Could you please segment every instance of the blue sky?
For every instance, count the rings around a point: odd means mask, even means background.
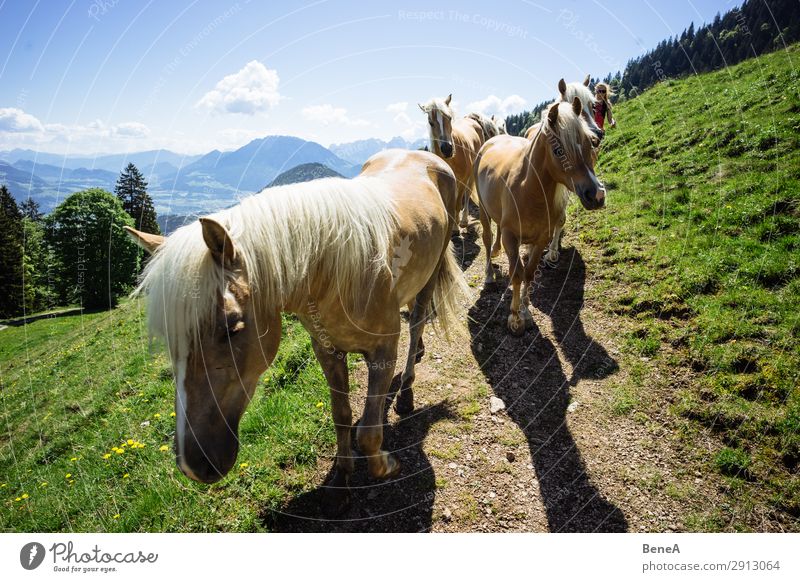
[[[267,134],[290,134],[328,144],[370,137],[423,137],[425,119],[415,103],[452,93],[458,112],[514,113],[555,95],[557,79],[580,80],[588,73],[598,77],[625,67],[624,63],[694,22],[700,24],[740,4],[725,0],[651,0],[619,2],[584,0],[554,2],[547,0],[349,2],[336,0],[309,2],[208,1],[186,2],[107,0],[0,1],[0,150],[23,146],[58,153],[112,153],[165,147],[181,153],[200,153],[215,149],[232,149]]]

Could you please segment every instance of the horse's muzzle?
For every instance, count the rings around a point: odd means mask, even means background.
[[[578,197],[582,204],[586,210],[596,210],[601,208],[604,206],[606,197],[606,192],[605,188],[595,188],[594,187],[578,192]]]
[[[448,158],[452,157],[453,153],[453,145],[447,142],[440,142],[440,149],[444,158]]]

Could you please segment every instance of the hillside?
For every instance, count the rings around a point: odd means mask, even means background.
[[[344,177],[335,171],[320,163],[308,163],[299,165],[279,175],[270,183],[268,187],[284,185],[305,182],[328,177]]]
[[[708,510],[709,527],[739,528],[765,518],[787,522],[800,517],[800,341],[800,130],[800,74],[792,64],[800,57],[800,44],[781,50],[714,73],[658,83],[652,90],[615,108],[618,128],[609,130],[600,155],[601,176],[610,188],[607,212],[580,215],[580,243],[602,248],[602,262],[594,267],[603,282],[599,291],[607,296],[607,311],[634,325],[625,338],[627,349],[666,373],[659,385],[626,386],[633,401],[669,407],[676,417],[676,431],[707,431],[719,439],[720,447],[706,459],[709,468],[726,475],[727,505]]]

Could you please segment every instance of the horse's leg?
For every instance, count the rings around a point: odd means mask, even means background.
[[[482,228],[482,238],[484,246],[486,250],[486,258],[485,281],[484,286],[491,285],[494,281],[494,272],[492,266],[491,259],[493,255],[490,251],[492,240],[492,235],[491,220],[482,203],[479,208],[479,215]],[[500,228],[498,224],[498,238],[500,235]]]
[[[423,338],[421,333],[419,339],[417,346],[416,357],[415,361],[418,363],[421,361],[425,353],[425,348]],[[412,316],[411,318],[414,308],[414,301],[407,303],[409,315],[409,322],[411,322]]]
[[[531,285],[534,280],[539,269],[539,264],[543,251],[543,245],[532,244],[528,246],[528,258],[525,265],[522,288],[521,292],[522,296],[522,308],[520,313],[527,328],[533,327],[533,319],[530,310],[530,299]]]
[[[463,207],[459,226],[462,228],[467,228],[469,223],[469,204],[471,196],[473,185],[473,179],[469,177],[467,185],[465,183],[464,194]]]
[[[498,228],[494,244],[491,250],[491,258],[495,258],[499,256],[502,250],[501,234],[501,230]]]
[[[560,258],[560,245],[562,232],[566,219],[566,208],[565,208],[560,218],[558,225],[555,227],[552,239],[549,244],[548,251],[545,255],[544,260],[548,266],[554,267]]]
[[[518,336],[523,334],[525,330],[525,323],[520,313],[520,289],[523,278],[523,272],[524,268],[519,258],[519,243],[516,237],[509,230],[503,230],[502,235],[502,243],[507,255],[509,264],[509,277],[512,288],[511,311],[507,323],[508,330],[514,335]]]
[[[332,414],[335,426],[337,443],[337,454],[334,475],[324,492],[323,509],[330,516],[341,514],[349,506],[349,480],[354,468],[354,458],[351,444],[352,414],[349,399],[349,383],[346,353],[327,348],[312,338],[312,346],[330,387]]]
[[[426,321],[426,317],[438,277],[438,270],[443,268],[443,261],[439,262],[439,267],[428,282],[416,296],[413,310],[409,319],[410,333],[409,352],[405,369],[402,376],[401,388],[395,406],[397,413],[402,415],[411,413],[414,409],[412,384],[415,378],[415,364],[420,358],[418,351],[413,346],[422,344],[422,337]]]
[[[395,336],[364,356],[369,370],[368,377],[368,392],[363,415],[357,430],[357,438],[360,450],[367,458],[369,472],[373,478],[384,478],[396,475],[400,469],[400,462],[395,456],[381,449],[383,438],[383,430],[384,408],[389,386],[394,373],[397,351],[397,337]]]

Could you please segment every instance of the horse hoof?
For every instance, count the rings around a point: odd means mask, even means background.
[[[334,518],[340,516],[349,509],[351,500],[349,489],[345,487],[329,487],[324,490],[322,502],[322,511],[325,517],[330,518]]]
[[[526,327],[525,322],[518,316],[514,314],[511,314],[508,319],[507,328],[511,334],[518,337],[523,335],[525,331]]]
[[[382,478],[387,480],[396,476],[400,473],[402,466],[400,461],[395,455],[390,453],[386,453],[386,472]]]

